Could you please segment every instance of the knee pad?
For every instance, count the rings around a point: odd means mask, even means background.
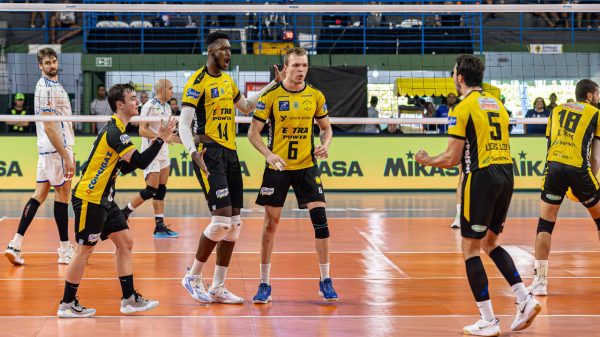
[[[555,223],[541,218],[539,218],[538,222],[537,233],[546,232],[550,234],[552,234],[553,228],[554,230]]]
[[[165,196],[167,192],[167,189],[165,184],[160,184],[158,187],[157,191],[153,198],[155,200],[164,200]]]
[[[139,193],[143,200],[145,201],[154,197],[154,196],[157,192],[157,189],[151,186],[147,185],[145,189],[141,190]]]
[[[227,234],[231,228],[231,218],[229,217],[217,216],[213,216],[210,223],[205,229],[203,233],[206,237],[212,241],[218,242],[222,240]]]
[[[594,219],[594,221],[597,227],[598,231],[600,231],[600,218],[596,219]]]
[[[240,215],[235,215],[237,216],[232,216],[231,221],[231,227],[229,231],[223,238],[223,240],[231,242],[236,242],[239,237],[241,230],[242,224]]]
[[[329,231],[327,221],[326,213],[324,207],[317,207],[309,210],[311,220],[314,228],[315,234],[315,238],[320,239],[324,239],[329,237]]]

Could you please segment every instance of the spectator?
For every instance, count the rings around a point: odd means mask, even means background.
[[[372,96],[370,102],[370,106],[368,109],[368,118],[377,118],[379,117],[379,113],[376,107],[378,103],[378,97],[376,96]],[[365,133],[377,133],[381,132],[379,124],[366,124],[364,130]]]
[[[423,116],[423,118],[435,118],[436,116],[436,111],[435,106],[434,104],[430,102],[426,102],[425,105],[425,110]],[[438,129],[436,124],[423,124],[423,131],[426,133],[437,133]]]
[[[549,95],[550,102],[547,107],[548,110],[551,111],[558,105],[557,102],[557,95],[554,93],[553,93]]]
[[[60,11],[62,12],[57,12],[52,17],[50,21],[50,28],[57,28],[61,29],[66,28],[70,28],[68,32],[58,39],[56,39],[56,29],[51,29],[51,39],[52,43],[56,43],[61,44],[68,39],[81,32],[81,27],[77,24],[76,19],[76,12],[68,12]],[[63,0],[63,3],[69,3],[69,0]]]
[[[25,95],[22,93],[17,93],[14,98],[14,106],[9,110],[7,114],[12,115],[25,115],[29,114],[25,105]],[[30,131],[30,122],[22,121],[24,122],[8,121],[6,123],[8,127],[8,133],[26,133]]]
[[[549,117],[550,113],[547,109],[544,99],[541,97],[537,97],[534,102],[534,108],[527,111],[525,118],[545,118]],[[545,134],[546,128],[546,124],[530,124],[532,125],[524,124],[525,134]]]
[[[97,87],[97,95],[95,99],[91,102],[90,107],[92,115],[105,115],[109,116],[113,114],[113,113],[109,105],[108,100],[106,96],[106,90],[104,84],[99,84]],[[99,122],[97,123],[92,123],[92,133],[97,134],[108,122]]]
[[[172,111],[172,115],[175,116],[179,116],[180,114],[180,109],[176,98],[171,98],[169,101],[170,106]]]
[[[387,128],[385,130],[382,134],[402,135],[404,134],[404,133],[399,126],[400,125],[394,124],[388,124]]]
[[[569,99],[568,98],[566,102],[569,103],[573,103],[576,101],[574,99],[570,98]]]
[[[459,101],[457,96],[455,93],[451,92],[447,96],[445,100],[445,104],[439,106],[437,110],[436,109],[435,117],[438,118],[447,118],[448,116],[449,110],[455,106]],[[437,128],[439,133],[446,133],[447,128],[447,124],[441,124],[437,126]]]

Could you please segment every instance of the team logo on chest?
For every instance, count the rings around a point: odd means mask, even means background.
[[[219,93],[219,88],[217,87],[215,88],[211,88],[211,98],[216,98],[220,96]]]
[[[279,111],[289,111],[290,109],[289,101],[285,100],[287,101],[279,101]]]

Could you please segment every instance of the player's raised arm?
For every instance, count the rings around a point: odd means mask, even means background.
[[[235,102],[235,106],[238,110],[246,115],[250,114],[256,107],[259,97],[285,78],[284,71],[278,69],[277,65],[273,65],[274,70],[275,74],[275,79],[268,84],[262,89],[258,93],[250,95],[247,99],[241,92],[239,99]]]

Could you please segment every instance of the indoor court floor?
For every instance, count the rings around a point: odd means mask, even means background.
[[[176,239],[152,239],[154,224],[150,202],[132,213],[130,225],[134,238],[134,273],[136,289],[147,298],[159,300],[161,304],[154,310],[126,317],[119,312],[120,288],[114,269],[114,247],[110,241],[100,243],[91,258],[78,293],[82,305],[98,309],[94,319],[57,319],[56,312],[63,290],[65,266],[56,264],[58,236],[52,215],[52,197],[41,207],[24,240],[23,247],[26,266],[14,267],[5,259],[0,264],[0,336],[330,336],[461,336],[463,327],[478,320],[478,311],[469,287],[460,250],[460,231],[449,228],[455,209],[454,193],[327,193],[328,215],[331,234],[331,273],[340,301],[326,304],[318,295],[319,270],[314,245],[314,235],[307,211],[298,209],[293,194],[289,195],[276,238],[271,271],[274,302],[258,306],[251,302],[259,283],[259,249],[263,213],[260,207],[254,204],[255,192],[246,193],[242,232],[232,259],[226,283],[228,289],[247,300],[243,305],[200,304],[191,299],[180,281],[194,257],[198,238],[210,219],[202,193],[169,192],[166,198],[166,222],[182,235]],[[490,284],[490,293],[504,336],[598,336],[600,329],[600,250],[596,228],[583,206],[565,200],[555,231],[549,269],[549,297],[538,297],[544,308],[531,327],[514,334],[509,329],[515,313],[513,292],[489,258],[483,258]],[[539,193],[517,193],[514,197],[501,241],[513,258],[527,286],[531,281],[533,270],[533,253],[539,207]],[[0,200],[0,245],[6,245],[16,231],[21,210],[31,193],[2,193]],[[214,253],[204,271],[205,284],[212,281]],[[135,193],[117,192],[117,204],[124,205]]]

